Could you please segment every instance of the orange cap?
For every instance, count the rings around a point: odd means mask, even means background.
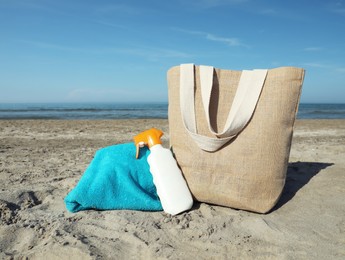
[[[145,131],[137,135],[133,138],[136,146],[136,158],[140,157],[139,156],[139,149],[145,145],[146,145],[150,148],[155,145],[157,144],[161,144],[162,143],[160,139],[163,134],[163,132],[162,131],[155,128],[151,128],[151,129]]]

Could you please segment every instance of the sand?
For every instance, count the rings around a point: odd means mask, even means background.
[[[297,121],[292,146],[286,185],[281,199],[273,211],[267,214],[259,214],[197,202],[191,211],[172,217],[162,212],[145,212],[124,210],[116,211],[85,211],[73,214],[66,210],[63,199],[70,190],[74,187],[93,157],[97,149],[114,144],[130,141],[133,135],[141,131],[154,126],[168,132],[168,120],[56,121],[44,120],[14,120],[0,122],[0,259],[188,259],[345,259],[345,120],[311,120]],[[169,135],[165,135],[164,144],[168,144]]]

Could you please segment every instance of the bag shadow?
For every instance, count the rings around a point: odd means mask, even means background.
[[[305,186],[310,180],[322,170],[330,166],[334,165],[334,163],[310,162],[295,162],[293,163],[289,163],[287,171],[286,181],[283,190],[282,194],[278,202],[274,208],[270,212],[277,210],[293,198],[299,190]]]

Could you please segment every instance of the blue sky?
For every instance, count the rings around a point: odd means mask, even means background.
[[[167,101],[166,71],[171,67],[183,63],[194,63],[235,70],[289,66],[303,67],[307,70],[300,102],[345,103],[345,1],[339,0],[330,1],[310,0],[272,1],[264,0],[144,0],[109,1],[103,0],[94,1],[86,0],[0,0],[0,102],[90,102]]]

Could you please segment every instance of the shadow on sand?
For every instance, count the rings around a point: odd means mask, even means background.
[[[334,165],[333,163],[329,163],[307,162],[296,162],[292,163],[289,163],[287,172],[286,181],[283,191],[282,195],[276,206],[271,210],[271,212],[278,209],[292,199],[299,190],[304,186],[316,175],[322,170],[330,166]]]

